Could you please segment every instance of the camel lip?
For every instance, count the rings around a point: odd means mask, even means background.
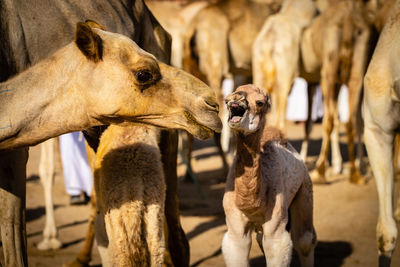
[[[218,117],[217,113],[215,113],[215,117],[219,120],[217,124],[212,126],[210,124],[199,121],[191,112],[187,111],[185,111],[184,114],[189,123],[197,126],[203,130],[207,131],[208,132],[221,132],[222,128],[222,124]]]

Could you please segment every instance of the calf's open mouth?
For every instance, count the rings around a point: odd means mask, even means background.
[[[229,112],[229,120],[227,120],[231,123],[238,123],[241,121],[245,114],[247,110],[247,106],[243,103],[239,102],[230,102],[228,106]]]

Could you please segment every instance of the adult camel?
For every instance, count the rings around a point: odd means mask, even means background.
[[[25,69],[30,65],[36,63],[72,40],[76,21],[90,18],[99,22],[108,29],[127,35],[161,60],[168,61],[169,53],[169,37],[153,17],[141,0],[133,1],[88,1],[76,3],[72,1],[18,1],[3,0],[0,4],[0,26],[3,40],[0,45],[0,79],[4,80]],[[3,221],[2,230],[3,242],[6,265],[20,266],[27,265],[25,227],[25,193],[26,163],[28,155],[28,149],[24,147],[19,149],[4,152],[0,152],[0,156],[2,164],[0,172],[2,190],[0,195],[9,208],[2,213]],[[167,142],[162,142],[161,146],[168,186],[166,212],[169,229],[176,234],[170,236],[170,248],[177,248],[175,253],[171,251],[174,262],[178,265],[185,265],[188,261],[188,245],[180,226],[176,194],[176,148],[169,149]],[[175,134],[162,133],[162,140],[168,140],[173,147],[176,142]],[[68,130],[78,130],[83,128],[76,127]],[[34,144],[41,140],[36,140],[27,144]],[[190,86],[186,83],[182,83],[183,87]],[[92,125],[87,123],[86,127]]]
[[[341,0],[339,1],[331,1],[327,7],[304,32],[301,45],[303,66],[305,71],[301,75],[306,77],[313,73],[320,74],[320,80],[324,101],[323,136],[321,151],[316,164],[316,168],[311,174],[313,181],[319,183],[327,183],[325,172],[332,131],[336,129],[333,134],[332,149],[335,154],[332,158],[333,163],[341,166],[341,158],[338,143],[338,125],[337,102],[339,89],[341,84],[346,84],[349,89],[349,119],[345,126],[348,140],[348,149],[350,165],[350,182],[360,184],[366,182],[355,165],[354,140],[354,126],[356,122],[356,116],[359,111],[362,80],[368,60],[371,31],[371,21],[368,3],[358,0]],[[359,131],[359,139],[359,144],[361,139]]]
[[[379,256],[379,266],[390,266],[391,257],[396,245],[398,234],[397,226],[393,216],[394,169],[393,163],[395,135],[399,133],[400,119],[399,121],[400,109],[399,103],[400,99],[400,72],[399,68],[400,52],[400,23],[399,19],[400,11],[400,1],[397,0],[394,4],[380,36],[364,79],[364,98],[363,102],[365,127],[364,130],[364,138],[368,155],[372,170],[376,180],[379,202],[379,214],[377,228],[377,241]]]

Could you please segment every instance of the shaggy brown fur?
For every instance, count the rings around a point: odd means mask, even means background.
[[[100,211],[105,217],[106,228],[109,241],[109,253],[111,266],[161,266],[163,261],[165,246],[163,236],[165,189],[165,183],[160,151],[157,142],[157,131],[147,127],[126,127],[110,126],[104,133],[100,141],[100,145],[96,156],[95,173],[95,184]]]
[[[296,250],[299,255],[302,266],[313,266],[316,237],[313,225],[313,199],[312,184],[306,167],[300,156],[277,128],[265,127],[266,119],[266,113],[269,108],[269,100],[263,91],[251,85],[240,87],[225,100],[230,111],[229,124],[234,131],[237,138],[236,154],[227,179],[223,203],[228,230],[223,239],[222,249],[226,264],[230,266],[247,266],[251,242],[251,232],[255,230],[257,232],[259,244],[263,248],[268,266],[289,266],[291,257],[292,239]],[[288,223],[289,211],[291,216],[291,238],[285,227]]]

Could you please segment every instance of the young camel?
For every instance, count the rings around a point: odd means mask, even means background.
[[[97,237],[104,236],[106,229],[108,240],[102,240],[99,245],[103,266],[160,266],[164,264],[165,244],[163,230],[164,225],[165,183],[160,151],[157,143],[159,131],[151,127],[133,125],[128,127],[122,127],[112,124],[102,135],[96,156],[94,173],[97,201],[100,212],[99,219],[105,221],[105,230],[100,223],[96,225]]]
[[[130,39],[122,35],[91,28],[90,24],[78,23],[75,42],[63,47],[52,56],[6,82],[0,84],[1,127],[0,138],[0,149],[7,149],[36,144],[46,139],[68,132],[79,130],[98,125],[112,123],[124,124],[131,121],[135,121],[164,127],[185,129],[200,138],[209,138],[214,130],[219,130],[221,126],[217,115],[218,111],[213,93],[203,83],[179,70],[159,62],[151,55],[142,50]],[[2,226],[3,245],[5,249],[5,265],[22,266],[26,263],[26,246],[23,215],[25,192],[25,181],[17,180],[13,191],[4,184],[0,196],[5,204]],[[12,150],[2,153],[2,163],[12,169],[22,163],[11,159],[19,158],[26,161],[26,150]],[[2,168],[1,177],[15,176],[24,177],[24,172],[22,167],[19,175],[5,172]],[[59,117],[65,110],[69,110],[69,117]],[[19,100],[29,96],[29,103],[24,103]],[[7,193],[16,191],[16,197],[11,198]],[[40,88],[40,100],[37,93]],[[15,249],[8,249],[16,244]]]
[[[267,91],[271,95],[273,122],[270,124],[283,130],[285,129],[287,101],[294,79],[299,75],[300,49],[300,43],[303,30],[310,25],[317,11],[314,2],[310,0],[288,0],[283,2],[281,10],[267,19],[253,44],[253,60],[252,58],[253,83],[257,86]]]
[[[393,156],[395,135],[399,133],[399,129],[400,123],[399,119],[400,111],[399,103],[400,89],[400,71],[398,66],[400,58],[400,23],[399,19],[400,11],[400,1],[397,0],[394,5],[380,36],[364,79],[364,99],[363,103],[365,128],[364,129],[364,138],[372,170],[376,180],[379,202],[379,214],[377,228],[377,238],[379,257],[379,266],[386,267],[390,266],[391,257],[396,245],[398,234],[397,226],[393,216],[394,169],[393,164]],[[399,214],[399,207],[396,213]]]
[[[301,262],[302,266],[313,266],[316,241],[316,236],[313,224],[313,199],[312,184],[306,166],[296,151],[276,128],[266,127],[266,114],[270,106],[269,95],[262,90],[252,85],[246,85],[240,87],[226,98],[226,104],[229,111],[228,125],[233,129],[237,141],[235,158],[228,175],[223,202],[228,230],[222,241],[222,250],[227,266],[248,266],[248,256],[250,251],[252,231],[256,231],[258,243],[263,250],[268,266],[289,266],[292,252],[292,240]],[[289,217],[291,238],[287,229]]]

